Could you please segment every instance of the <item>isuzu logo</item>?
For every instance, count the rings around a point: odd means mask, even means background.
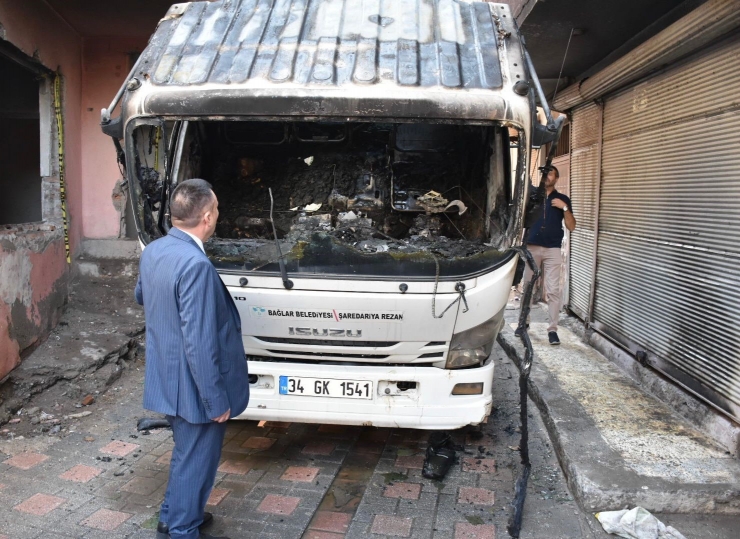
[[[289,326],[289,335],[322,337],[335,338],[347,337],[354,338],[358,338],[362,336],[362,330],[358,329],[357,330],[347,329],[349,330],[341,329],[332,329],[304,327],[297,327]]]

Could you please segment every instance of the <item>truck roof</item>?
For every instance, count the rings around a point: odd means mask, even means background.
[[[526,78],[522,48],[515,22],[508,5],[462,0],[222,0],[213,2],[201,1],[173,5],[156,29],[132,74],[136,81],[128,81],[124,95],[123,120],[142,115],[197,116],[314,116],[346,118],[368,117],[407,120],[426,118],[445,120],[503,120],[526,126],[529,122],[529,100],[513,92],[513,84]]]

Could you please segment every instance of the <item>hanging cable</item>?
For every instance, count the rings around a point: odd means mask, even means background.
[[[66,198],[65,166],[64,153],[64,129],[62,112],[61,89],[61,75],[57,72],[54,79],[54,108],[57,126],[58,158],[58,164],[62,220],[64,237],[66,260],[68,264],[71,264],[70,246]]]

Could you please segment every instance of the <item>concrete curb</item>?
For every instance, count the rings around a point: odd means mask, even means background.
[[[702,484],[672,482],[661,478],[642,476],[629,468],[620,454],[607,444],[597,426],[579,402],[563,391],[555,377],[538,359],[536,350],[529,382],[529,395],[540,411],[570,488],[580,505],[587,511],[615,510],[639,505],[652,512],[683,513],[740,514],[740,489],[737,484],[727,483]],[[525,355],[523,345],[508,326],[504,326],[498,338],[499,344],[518,366]]]

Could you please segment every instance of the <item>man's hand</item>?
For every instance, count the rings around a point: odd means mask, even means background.
[[[557,198],[553,198],[550,204],[554,207],[562,210],[567,206],[563,200]]]
[[[230,417],[230,409],[220,416],[216,418],[214,418],[211,420],[218,423],[222,423],[227,421]]]

